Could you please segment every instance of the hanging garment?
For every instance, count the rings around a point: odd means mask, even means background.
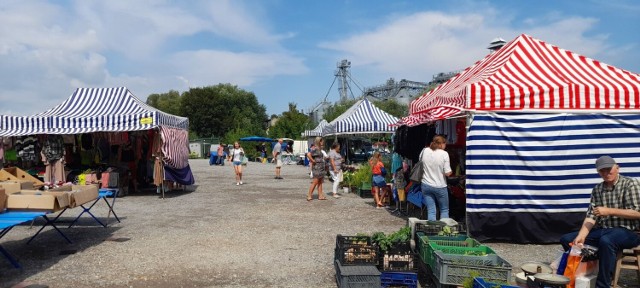
[[[61,135],[50,135],[43,141],[42,154],[44,155],[43,162],[54,162],[59,160],[63,158],[64,152],[64,144],[63,139]]]

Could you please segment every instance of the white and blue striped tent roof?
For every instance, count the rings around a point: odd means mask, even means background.
[[[346,134],[369,134],[390,133],[394,133],[397,127],[392,125],[397,123],[398,119],[373,105],[370,101],[365,98],[358,101],[351,107],[337,118],[329,123],[323,130],[323,136],[339,135]]]
[[[324,119],[323,118],[320,122],[314,129],[310,130],[305,130],[302,134],[303,137],[310,137],[323,136],[323,131],[324,127],[328,125],[328,122]]]
[[[79,88],[67,99],[55,107],[44,112],[30,116],[2,116],[0,124],[0,136],[16,136],[38,134],[71,134],[97,132],[112,132],[146,130],[162,126],[188,130],[188,118],[172,115],[158,110],[148,105],[136,97],[125,86],[115,88]]]

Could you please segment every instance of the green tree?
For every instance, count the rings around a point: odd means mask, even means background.
[[[310,127],[311,125],[308,116],[298,111],[297,107],[295,103],[289,103],[289,110],[283,113],[278,119],[274,126],[270,127],[269,132],[269,136],[272,138],[283,138],[300,139],[301,135],[304,131],[306,127]]]
[[[399,103],[394,99],[388,99],[390,100],[372,102],[375,106],[389,114],[399,118],[403,117],[408,116],[408,105]]]
[[[182,113],[188,117],[190,121],[190,130],[202,137],[208,137],[213,136],[226,138],[227,133],[231,131],[242,131],[247,134],[241,137],[253,135],[264,136],[267,124],[267,116],[265,106],[259,103],[254,93],[246,91],[228,83],[214,86],[190,88],[188,92],[184,92],[182,96]]]
[[[145,103],[161,111],[171,114],[179,116],[183,116],[181,113],[181,96],[179,92],[171,89],[168,93],[156,94],[150,94]]]
[[[323,117],[327,122],[330,122],[334,120],[349,109],[352,106],[358,101],[356,100],[349,100],[342,102],[338,102],[328,107],[327,108],[324,112]]]

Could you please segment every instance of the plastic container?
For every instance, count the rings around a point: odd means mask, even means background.
[[[378,247],[372,244],[371,237],[367,236],[343,236],[338,234],[336,238],[336,243],[334,259],[338,261],[343,265],[360,265],[365,264],[372,265],[376,265],[378,261]]]
[[[413,287],[418,288],[418,277],[417,273],[409,272],[383,272],[380,276],[381,287],[397,287],[399,286],[411,288]]]
[[[339,261],[334,261],[334,262],[337,287],[342,288],[358,288],[381,287],[381,282],[380,273],[375,266],[369,265],[345,266],[341,265]]]
[[[438,279],[439,283],[449,285],[461,285],[464,280],[469,277],[471,271],[477,272],[479,276],[487,281],[501,283],[508,283],[511,278],[512,266],[505,260],[495,254],[491,254],[484,256],[474,256],[451,254],[446,254],[441,251],[435,251],[435,265],[431,267],[433,271],[434,276]]]
[[[445,239],[434,236],[421,238],[420,253],[422,260],[432,268],[435,264],[435,256],[434,251],[441,251],[446,254],[451,254],[477,256],[482,256],[496,253],[489,247],[481,244],[476,240],[472,238],[466,238],[466,236],[461,236],[467,239],[462,240],[458,240],[462,237]]]
[[[380,253],[380,258],[378,262],[378,266],[379,270],[383,272],[387,271],[406,272],[414,272],[418,270],[415,264],[417,256],[411,250],[409,242],[397,244],[386,251]]]

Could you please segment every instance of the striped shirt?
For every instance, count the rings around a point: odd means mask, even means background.
[[[587,211],[587,217],[595,220],[596,224],[594,228],[604,228],[623,227],[633,231],[640,229],[640,220],[625,219],[615,216],[606,216],[598,217],[593,214],[593,207],[604,207],[622,209],[631,209],[636,211],[640,211],[640,182],[636,179],[620,175],[614,183],[613,187],[606,187],[602,181],[593,188],[591,199],[591,204]]]

